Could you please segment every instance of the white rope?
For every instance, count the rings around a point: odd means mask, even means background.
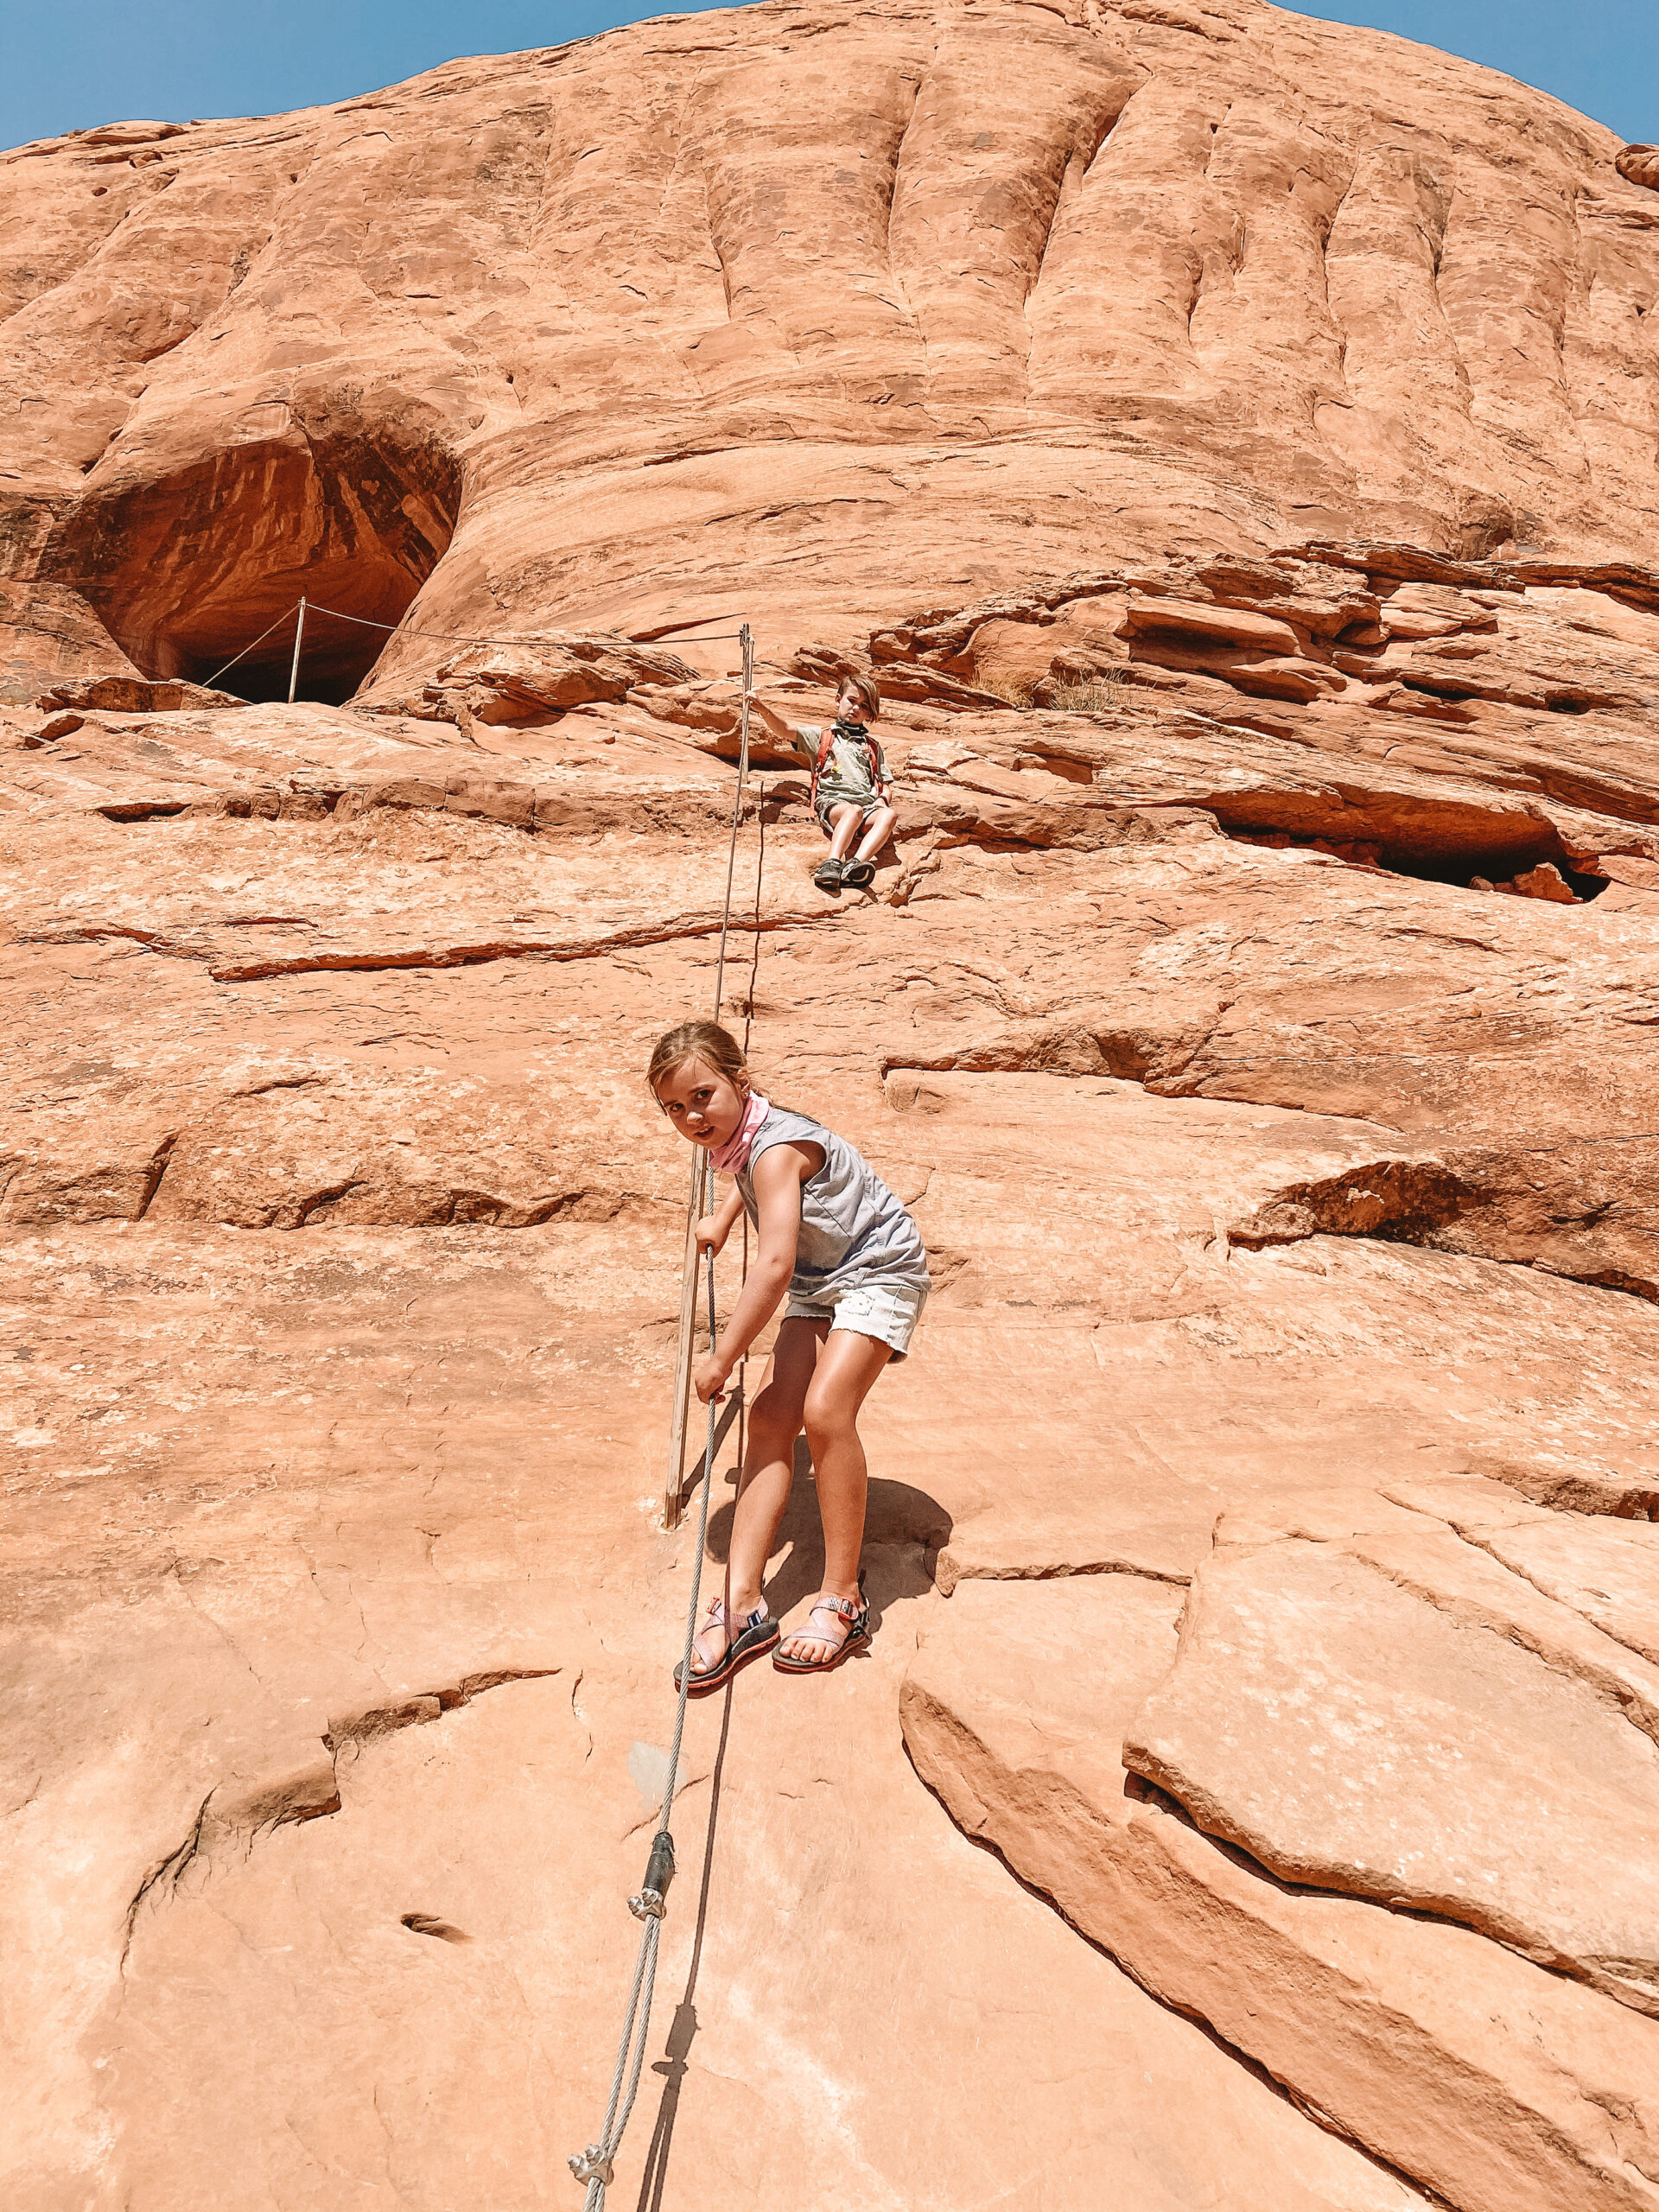
[[[597,2140],[568,2159],[574,2176],[588,2185],[584,2212],[601,2212],[613,2164],[635,2103],[647,2043],[664,1901],[662,1890],[652,1891],[652,1872],[658,1866],[658,1845],[667,1841],[669,1874],[674,1869],[669,1830],[689,1698],[715,1452],[716,1400],[709,1403],[692,1579],[678,1678],[678,1695],[661,1813],[645,1888],[630,1904],[645,1923],[624,2019],[604,2123]],[[715,1322],[713,1251],[707,1259],[708,1317],[712,1342]],[[625,2075],[628,2078],[626,2099],[621,2096]]]
[[[625,2015],[603,2126],[596,2141],[567,2160],[575,2177],[586,2185],[584,2212],[603,2212],[607,2190],[613,2176],[613,2164],[635,2103],[647,2042],[667,1884],[675,1871],[670,1827],[689,1699],[716,1445],[717,1399],[709,1401],[692,1579],[678,1679],[677,1700],[661,1812],[645,1885],[629,1904],[645,1925]],[[714,1020],[720,1018],[734,887],[736,848],[748,766],[749,701],[753,670],[753,638],[746,623],[739,633],[743,650],[743,680],[739,760],[715,995]],[[712,1249],[707,1254],[707,1315],[711,1348],[717,1326]],[[758,868],[756,899],[757,948],[760,886]]]

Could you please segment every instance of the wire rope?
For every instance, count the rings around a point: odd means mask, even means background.
[[[556,645],[565,641],[558,633],[526,636],[497,635],[493,636],[439,632],[422,628],[409,627],[357,616],[308,601],[308,613],[325,613],[345,622],[383,631],[400,638],[418,638],[438,641],[489,646],[512,645]],[[743,631],[716,633],[688,640],[691,644],[741,640]],[[636,644],[637,640],[622,639],[621,643]]]
[[[674,1872],[673,1841],[669,1829],[684,1731],[707,1536],[716,1440],[717,1397],[709,1401],[692,1578],[677,1682],[677,1700],[660,1818],[643,1888],[629,1905],[644,1923],[603,2123],[598,2139],[568,2160],[574,2177],[587,2186],[583,2212],[602,2212],[615,2160],[636,2101],[648,2037],[666,1891]],[[712,1016],[718,1022],[721,1008],[735,875],[736,849],[748,771],[750,701],[753,671],[753,636],[747,623],[737,634],[743,648],[740,747]],[[755,942],[745,1022],[745,1049],[752,1026],[754,980],[758,962],[764,833],[762,820],[755,894]],[[707,1317],[711,1346],[717,1332],[713,1249],[706,1254]],[[743,1382],[739,1381],[740,1421],[746,1412]],[[700,1174],[694,1192],[694,1207],[704,1185]],[[747,1216],[744,1270],[747,1277]]]
[[[296,601],[275,620],[250,644],[207,678],[203,688],[211,689],[217,683],[219,677],[235,665],[289,619],[297,613],[300,602]]]

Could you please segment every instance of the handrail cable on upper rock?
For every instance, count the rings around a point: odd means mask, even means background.
[[[201,689],[213,689],[219,678],[303,607],[307,616],[326,615],[353,625],[378,629],[401,638],[420,638],[429,640],[483,646],[556,645],[564,641],[558,634],[489,637],[463,633],[448,633],[402,626],[344,613],[303,598],[284,610],[247,645],[202,681]],[[692,645],[745,640],[749,637],[747,625],[735,632],[709,633],[687,641]],[[745,650],[752,653],[752,644]],[[297,670],[297,637],[296,673]]]
[[[441,641],[482,645],[556,644],[562,641],[558,634],[522,637],[503,636],[475,636],[459,633],[443,633],[375,620],[324,607],[315,602],[308,602],[308,612],[328,614],[344,621],[397,633],[397,637],[416,637]],[[741,640],[747,633],[747,625],[738,632],[715,633],[690,641],[696,644]]]

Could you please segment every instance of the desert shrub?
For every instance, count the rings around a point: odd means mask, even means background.
[[[1007,677],[982,677],[978,680],[978,688],[1003,701],[1011,707],[1021,711],[1029,711],[1033,705],[1033,683],[1024,679]]]
[[[1085,713],[1109,712],[1119,706],[1125,680],[1122,670],[1113,669],[1072,679],[1054,679],[1044,686],[1044,703],[1054,710]]]

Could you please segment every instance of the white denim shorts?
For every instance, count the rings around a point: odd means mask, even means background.
[[[829,1320],[831,1328],[865,1335],[890,1346],[894,1361],[906,1357],[908,1344],[928,1298],[928,1290],[904,1284],[874,1283],[849,1289],[835,1298],[820,1301],[791,1294],[785,1310],[784,1319]]]

